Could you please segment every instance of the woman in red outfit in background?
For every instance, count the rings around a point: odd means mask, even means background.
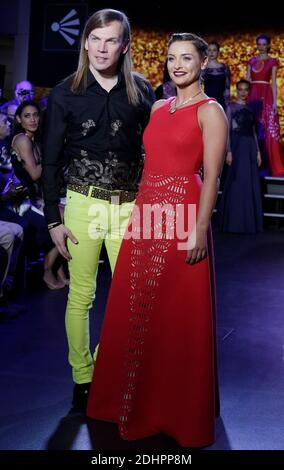
[[[274,176],[284,175],[284,158],[280,135],[279,120],[277,112],[277,85],[276,81],[277,75],[278,60],[268,55],[270,48],[270,37],[264,34],[257,36],[256,41],[257,47],[259,52],[257,56],[250,59],[248,63],[247,79],[251,81],[251,88],[248,100],[255,112],[258,123],[258,138],[262,157],[264,174],[270,173]]]
[[[171,36],[168,52],[168,67],[170,76],[177,88],[177,96],[154,103],[149,123],[143,135],[146,157],[142,179],[128,230],[132,235],[123,241],[114,273],[90,393],[87,413],[89,417],[118,423],[121,436],[125,439],[137,439],[163,432],[174,438],[183,447],[201,447],[213,443],[215,417],[219,411],[216,357],[214,305],[214,272],[207,239],[211,214],[215,205],[219,175],[227,140],[227,123],[222,107],[203,93],[200,83],[200,75],[207,63],[207,42],[190,32]],[[178,209],[183,208],[185,215],[190,204],[196,206],[197,218],[193,222],[197,237],[191,247],[182,247],[177,233],[178,223]],[[139,216],[148,206],[154,211],[164,211],[160,220],[150,217],[150,231],[144,216],[142,222]],[[203,183],[198,175],[202,165],[204,169]],[[186,226],[191,219],[186,215]],[[147,236],[142,236],[146,225]]]

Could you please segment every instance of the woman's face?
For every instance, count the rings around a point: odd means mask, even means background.
[[[237,97],[242,100],[245,101],[247,100],[249,93],[250,89],[249,84],[245,83],[240,83],[237,88]]]
[[[260,53],[267,53],[269,48],[269,45],[266,39],[264,38],[259,38],[257,42],[257,48]]]
[[[209,60],[216,60],[218,58],[219,52],[218,47],[214,44],[210,44],[208,47],[208,56]]]
[[[24,130],[29,132],[34,133],[37,131],[39,124],[39,118],[40,120],[39,113],[37,109],[37,108],[31,105],[27,105],[22,111],[21,116],[17,116],[17,120],[21,125]]]
[[[191,41],[176,41],[169,46],[167,64],[170,77],[177,86],[184,87],[192,83],[198,79],[200,75],[201,70],[206,67],[207,62],[207,58],[202,61],[197,50],[194,45]]]

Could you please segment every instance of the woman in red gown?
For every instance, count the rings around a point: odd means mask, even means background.
[[[278,60],[269,56],[268,53],[270,49],[270,37],[265,35],[259,35],[256,39],[257,47],[260,53],[255,57],[251,58],[248,63],[247,79],[251,81],[251,89],[248,101],[254,108],[258,123],[258,138],[261,151],[264,170],[268,170],[274,176],[284,176],[284,158],[280,135],[279,120],[277,112],[277,87],[276,78],[277,74]],[[272,80],[272,87],[270,83]]]
[[[227,122],[221,106],[203,94],[200,85],[200,73],[207,65],[207,43],[191,33],[173,34],[169,42],[168,65],[170,75],[177,88],[177,97],[158,101],[154,104],[151,118],[144,135],[146,157],[143,175],[127,234],[133,235],[124,239],[116,266],[109,297],[89,399],[87,413],[89,417],[118,423],[121,436],[125,439],[138,439],[158,433],[164,433],[174,438],[183,447],[202,447],[214,442],[214,425],[218,407],[214,306],[214,271],[212,267],[212,257],[207,255],[207,237],[211,214],[215,204],[218,178],[225,150],[227,137]],[[183,209],[186,214],[189,203],[195,206],[197,211],[195,243],[187,250],[177,234],[181,221],[178,209]],[[153,216],[151,225],[139,216],[150,208],[164,210],[161,220]],[[203,164],[204,180],[203,185],[198,173]],[[192,219],[185,215],[185,226]]]

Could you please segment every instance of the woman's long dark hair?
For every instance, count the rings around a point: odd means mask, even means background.
[[[31,106],[37,109],[38,113],[41,118],[41,110],[39,105],[37,101],[33,100],[26,100],[21,103],[16,110],[15,115],[14,121],[12,126],[11,141],[16,135],[21,133],[25,133],[25,129],[22,127],[21,123],[18,122],[16,118],[17,117],[21,118],[22,114],[26,107]],[[39,125],[34,135],[34,141],[40,148],[41,146],[41,137],[40,122],[39,120]]]

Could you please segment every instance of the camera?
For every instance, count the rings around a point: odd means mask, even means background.
[[[22,89],[24,90],[19,90],[18,93],[20,96],[25,96],[31,93],[31,91],[29,90]]]
[[[22,89],[24,90],[20,90],[17,92],[18,96],[19,96],[26,100],[31,100],[33,96],[34,92],[32,90],[28,90]]]

